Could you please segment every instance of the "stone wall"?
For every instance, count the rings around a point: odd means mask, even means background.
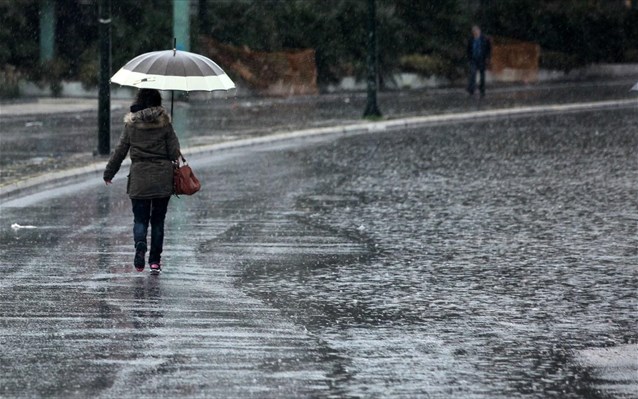
[[[270,96],[280,96],[318,94],[317,79],[317,71],[315,61],[315,51],[311,49],[275,52],[263,52],[253,51],[247,48],[243,48],[226,45],[207,37],[201,37],[202,54],[212,59],[222,67],[231,77],[239,77],[242,81],[235,83],[245,86],[256,94]]]
[[[540,46],[536,43],[515,41],[496,38],[492,42],[492,56],[490,70],[491,80],[499,82],[513,82],[532,83],[538,80],[539,65],[541,50]]]

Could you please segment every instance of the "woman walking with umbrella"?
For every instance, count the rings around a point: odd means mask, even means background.
[[[152,274],[158,274],[161,270],[161,255],[163,247],[165,217],[170,197],[173,191],[173,162],[180,158],[180,145],[171,123],[170,117],[162,106],[162,100],[159,91],[154,89],[140,89],[134,102],[124,119],[124,129],[118,144],[107,165],[103,177],[108,186],[120,167],[122,162],[130,151],[131,164],[127,187],[127,192],[131,199],[134,218],[134,226],[133,230],[135,250],[134,265],[139,272],[144,271],[147,246],[147,232],[150,221],[151,228],[150,251],[148,261]]]

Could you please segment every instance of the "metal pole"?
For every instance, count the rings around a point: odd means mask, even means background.
[[[190,51],[190,18],[191,0],[173,0],[173,35],[178,41],[175,47],[179,50],[186,51]]]
[[[174,90],[171,90],[171,112],[170,114],[171,118],[171,122],[173,119],[173,114],[174,96]],[[177,41],[175,37],[173,39],[173,57],[175,57],[176,53],[177,45]]]
[[[39,39],[40,53],[40,59],[41,63],[51,61],[55,55],[55,35],[56,23],[55,2],[52,0],[43,0],[40,6],[40,35]]]
[[[377,66],[377,61],[378,57],[377,50],[376,27],[376,7],[375,0],[368,0],[368,20],[367,63],[367,104],[364,113],[364,117],[380,117],[381,113],[377,105],[377,81],[378,77]]]
[[[100,57],[98,105],[98,144],[97,153],[100,155],[108,155],[110,152],[110,88],[111,63],[111,0],[99,0],[99,43]]]

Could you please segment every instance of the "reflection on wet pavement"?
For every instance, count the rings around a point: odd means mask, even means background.
[[[261,136],[275,132],[324,126],[359,123],[366,103],[365,93],[342,93],[317,96],[302,96],[286,98],[234,98],[205,101],[177,102],[174,111],[174,126],[184,148],[249,137]],[[47,172],[86,165],[103,159],[92,155],[97,146],[97,111],[47,115],[3,115],[0,119],[3,134],[0,143],[0,163],[0,186],[19,179]],[[557,84],[492,88],[485,99],[479,102],[468,99],[462,89],[388,91],[379,93],[379,103],[385,117],[394,118],[545,104],[597,101],[632,98],[628,91],[634,81],[613,81],[609,82],[593,82],[563,85]],[[129,106],[112,111],[111,149],[115,147],[121,133],[123,117]]]
[[[122,179],[109,189],[100,185],[23,208],[5,208],[0,216],[0,344],[0,396],[211,397],[288,397],[581,398],[636,397],[631,363],[616,357],[634,351],[638,341],[636,275],[638,206],[634,181],[638,180],[634,109],[519,118],[438,126],[420,130],[336,139],[324,138],[235,150],[190,161],[205,186],[193,197],[170,200],[164,272],[157,278],[133,271],[130,206]],[[38,228],[12,230],[11,222]]]
[[[315,369],[316,359],[327,355],[317,352],[312,338],[303,330],[277,315],[277,311],[234,288],[232,282],[239,271],[230,269],[231,263],[219,264],[208,257],[201,259],[194,251],[197,243],[215,233],[213,225],[197,234],[191,225],[183,225],[182,203],[174,203],[173,232],[166,245],[171,249],[165,272],[158,277],[137,273],[131,265],[129,201],[122,196],[123,186],[118,193],[102,188],[66,198],[53,199],[45,206],[2,210],[2,222],[17,218],[36,225],[37,229],[16,231],[2,227],[2,279],[0,283],[0,339],[3,348],[0,365],[0,396],[86,397],[99,395],[109,397],[187,396],[220,397],[307,396],[326,386],[323,382],[325,369],[322,363]],[[184,239],[179,231],[183,228],[188,231],[189,239]],[[310,364],[299,369],[297,363]],[[302,378],[294,377],[302,370]]]
[[[304,153],[287,155],[306,167],[306,174],[316,180],[315,186],[278,205],[298,212],[282,221],[280,215],[263,215],[258,223],[246,223],[232,238],[261,256],[248,255],[242,285],[277,307],[350,359],[349,370],[353,375],[343,389],[352,396],[507,397],[602,397],[594,370],[580,366],[573,356],[582,348],[628,345],[636,354],[636,239],[635,190],[626,184],[637,179],[638,169],[634,153],[637,144],[631,130],[634,110],[603,113],[526,118],[451,127],[437,127],[418,132],[341,140]],[[282,242],[306,242],[309,238],[317,245],[304,251],[259,251]],[[625,379],[615,393],[620,397],[635,394],[635,381]],[[320,231],[341,242],[327,252]],[[229,244],[220,243],[213,247],[217,252]]]

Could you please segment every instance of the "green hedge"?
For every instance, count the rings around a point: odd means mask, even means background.
[[[585,64],[599,62],[627,62],[627,51],[634,48],[638,42],[638,11],[625,8],[621,1],[598,2],[585,0],[564,0],[560,1],[538,0],[514,0],[502,1],[490,0],[480,16],[486,30],[490,32],[498,32],[498,35],[539,43],[544,51],[549,51],[549,59],[556,59],[558,54],[565,54],[565,63]]]
[[[637,62],[638,11],[625,8],[620,1],[608,2],[581,0],[483,0],[479,2],[456,0],[421,1],[411,0],[377,0],[379,62],[382,75],[404,69],[456,77],[464,66],[465,44],[472,21],[478,21],[487,34],[540,43],[543,50],[542,66],[566,70],[591,62]],[[192,21],[191,48],[197,52],[198,35],[209,35],[225,43],[266,51],[305,48],[315,48],[320,83],[335,81],[346,75],[365,76],[367,0],[199,0],[197,12]],[[97,84],[98,36],[97,1],[57,0],[56,60],[44,68],[39,64],[39,0],[0,0],[0,14],[3,22],[0,27],[0,71],[14,66],[17,74],[56,85],[63,79],[80,79],[88,88]],[[112,5],[113,71],[139,53],[170,48],[172,41],[172,8],[169,0],[113,0]]]
[[[584,66],[584,62],[577,57],[579,56],[553,51],[542,51],[540,59],[540,67],[546,69],[553,70],[562,71],[566,73],[574,69],[579,67]]]

